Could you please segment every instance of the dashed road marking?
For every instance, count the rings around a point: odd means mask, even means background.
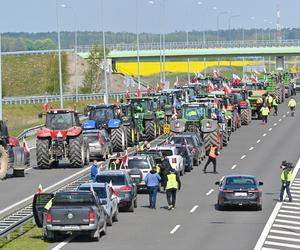
[[[291,112],[287,111],[287,115],[288,114]]]
[[[273,126],[277,126],[277,122],[276,124],[275,122]]]
[[[50,250],[58,250],[62,248],[70,242],[75,236],[76,235],[73,235],[69,237],[62,242],[57,245],[53,248]]]
[[[235,169],[237,166],[235,163],[231,168],[231,169]]]
[[[285,115],[281,116],[284,118],[287,116]]]
[[[174,234],[180,227],[180,225],[176,225],[170,232],[170,234]]]
[[[281,118],[277,121],[281,122],[283,120]]]
[[[196,205],[190,210],[190,213],[194,213],[195,211],[195,210],[200,206]]]
[[[272,131],[272,128],[269,128],[269,131]]]
[[[265,137],[267,134],[265,133],[261,136]]]
[[[261,140],[260,139],[256,141],[258,142],[255,143],[260,143]]]
[[[251,151],[255,148],[253,147],[251,147],[250,146],[249,151]]]
[[[247,156],[245,155],[244,155],[240,158],[243,159]]]
[[[210,189],[212,190],[209,190],[206,194],[208,197],[214,190],[215,189]]]

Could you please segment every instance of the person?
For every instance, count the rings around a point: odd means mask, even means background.
[[[165,155],[162,155],[161,158],[160,170],[161,180],[161,186],[164,187],[165,187],[166,182],[167,178],[166,177],[168,173],[169,173],[172,168],[171,164],[170,163],[168,157],[167,159]]]
[[[258,98],[256,102],[257,110],[258,119],[261,120],[262,117],[261,116],[260,110],[263,106],[264,100],[262,96],[258,97]]]
[[[116,160],[111,162],[110,165],[110,170],[119,170],[121,166],[121,161],[118,157]]]
[[[107,170],[107,167],[102,163],[99,164],[98,172],[102,172]]]
[[[274,108],[274,116],[277,116],[278,114],[278,104],[276,98],[273,99],[273,104],[272,104]]]
[[[210,163],[211,161],[213,164],[213,173],[217,173],[216,168],[217,162],[216,164],[216,159],[219,155],[219,150],[217,145],[211,145],[209,149],[208,160],[205,165],[203,171],[205,174],[206,172],[207,167]]]
[[[297,104],[294,98],[292,96],[288,102],[288,106],[290,109],[292,113],[293,116],[293,112],[295,111],[295,108]]]
[[[94,160],[92,165],[91,168],[90,180],[93,181],[94,181],[96,176],[98,172],[98,164],[97,160]]]
[[[272,95],[269,94],[266,99],[268,108],[269,108],[269,113],[271,110],[273,102],[273,98]]]
[[[282,184],[280,192],[280,202],[284,201],[283,200],[284,191],[286,190],[289,200],[289,202],[292,202],[292,198],[290,190],[290,184],[292,177],[292,168],[291,164],[289,164],[285,161],[283,161],[280,168],[282,169],[281,172],[280,178]]]
[[[168,210],[175,209],[176,201],[176,196],[177,190],[180,190],[181,188],[181,183],[178,172],[177,174],[174,169],[171,169],[168,173],[166,177],[167,177],[167,180],[164,187],[166,191],[167,200],[168,204]]]
[[[270,111],[267,105],[265,105],[261,108],[260,112],[261,112],[263,124],[267,124],[267,119]]]
[[[297,87],[296,81],[294,81],[293,84],[294,95],[296,95],[296,91]]]
[[[149,173],[145,176],[144,180],[146,184],[149,195],[149,208],[154,209],[156,209],[156,200],[158,189],[159,184],[161,180],[161,179],[160,175],[156,172],[156,167],[154,166]]]
[[[293,82],[290,82],[290,86],[289,87],[291,94],[292,97],[294,94],[294,87]]]

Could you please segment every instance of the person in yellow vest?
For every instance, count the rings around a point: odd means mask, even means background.
[[[263,124],[267,124],[267,119],[270,112],[270,111],[267,105],[265,105],[261,108],[260,112],[261,112]]]
[[[290,190],[290,183],[292,179],[292,168],[291,164],[289,164],[285,161],[283,161],[281,165],[281,169],[282,168],[280,177],[282,185],[281,187],[280,194],[280,202],[284,201],[283,200],[284,191],[286,190],[289,200],[289,202],[292,202],[292,198]]]
[[[296,91],[297,87],[296,81],[293,82],[294,95],[296,95]]]
[[[176,196],[177,190],[180,190],[181,188],[181,182],[178,173],[172,168],[167,175],[167,180],[165,186],[166,193],[168,205],[168,210],[175,209],[176,201]]]
[[[277,116],[278,114],[278,104],[276,98],[273,99],[273,104],[272,104],[274,108],[274,116]]]
[[[292,117],[293,115],[297,104],[295,99],[294,99],[292,96],[288,102],[288,106],[290,109]]]
[[[217,174],[218,172],[216,170],[217,163],[216,162],[216,158],[219,156],[220,152],[219,154],[219,149],[217,145],[214,145],[210,146],[208,155],[208,159],[204,167],[203,172],[206,173],[207,166],[212,162],[213,164],[213,173]]]
[[[260,110],[263,106],[264,100],[262,96],[258,97],[258,98],[256,102],[256,104],[257,110],[256,108],[258,119],[259,120],[261,120],[261,114]]]
[[[269,113],[271,110],[273,102],[273,98],[272,95],[268,95],[266,99],[267,101],[267,105],[269,109]]]

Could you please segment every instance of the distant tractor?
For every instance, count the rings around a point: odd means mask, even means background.
[[[55,109],[47,111],[46,115],[46,122],[45,126],[37,131],[36,152],[37,164],[38,168],[49,168],[57,166],[60,160],[67,159],[69,160],[72,167],[80,168],[89,163],[89,149],[87,140],[84,140],[78,114],[76,111],[69,109]],[[40,118],[44,115],[40,113],[39,116]]]
[[[16,177],[24,177],[26,165],[30,164],[29,163],[29,153],[24,152],[24,148],[19,146],[19,141],[14,137],[9,136],[8,133],[7,125],[6,125],[5,121],[0,120],[0,179],[4,179],[6,176],[9,169],[12,168],[13,170],[13,175]]]

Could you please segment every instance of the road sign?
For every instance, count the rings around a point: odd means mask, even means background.
[[[170,124],[165,123],[163,127],[163,130],[164,134],[169,134],[170,132]]]

